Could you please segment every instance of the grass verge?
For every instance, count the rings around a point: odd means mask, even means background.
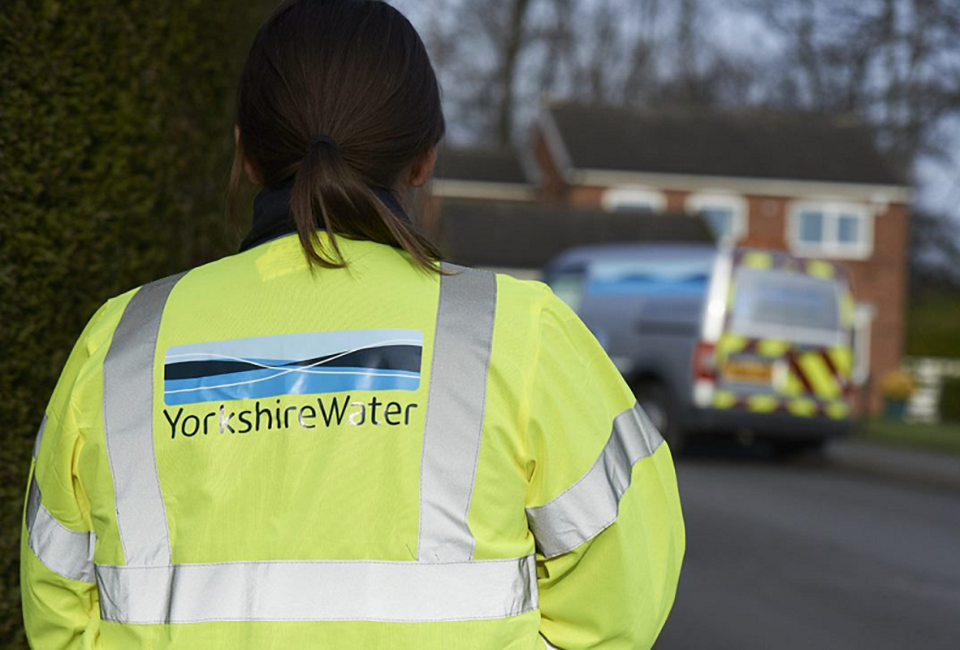
[[[854,431],[854,437],[859,440],[893,446],[960,455],[960,422],[947,422],[936,424],[909,423],[876,418],[858,421]]]

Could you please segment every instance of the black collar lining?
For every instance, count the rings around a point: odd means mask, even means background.
[[[259,191],[254,200],[254,211],[252,228],[241,244],[239,250],[242,252],[286,235],[296,233],[297,229],[290,208],[293,180],[278,185],[265,187]],[[388,189],[370,186],[371,190],[379,200],[399,218],[407,224],[411,223],[410,219],[394,194]],[[318,226],[318,230],[323,230],[322,226]]]

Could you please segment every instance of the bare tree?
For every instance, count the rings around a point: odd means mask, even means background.
[[[712,47],[704,25],[702,0],[682,0],[677,10],[663,0],[495,0],[483,4],[461,0],[443,0],[444,17],[437,14],[434,6],[399,3],[419,23],[428,25],[424,32],[445,84],[445,102],[456,128],[464,129],[468,138],[508,144],[519,137],[518,122],[529,118],[540,97],[547,96],[610,104],[651,104],[667,102],[718,103],[730,79],[743,80],[738,63]]]
[[[946,118],[960,114],[960,13],[955,0],[751,0],[746,4],[763,16],[770,28],[778,33],[787,45],[780,65],[787,82],[773,98],[774,103],[799,104],[807,109],[854,112],[879,129],[880,143],[900,165],[903,172],[909,176],[918,156],[937,153],[936,127]]]
[[[933,160],[945,165],[951,164],[942,126],[960,118],[960,8],[955,0],[744,0],[749,9],[758,13],[786,45],[778,65],[782,82],[771,86],[770,103],[827,111],[851,112],[876,129],[878,143],[903,177],[915,183],[918,160]],[[956,224],[940,210],[917,205],[912,225],[912,278],[916,285],[932,286],[934,277],[955,287],[960,286],[960,247],[957,243]]]
[[[525,52],[531,44],[531,37],[527,26],[532,0],[497,0],[488,3],[470,2],[466,0],[444,0],[441,4],[429,3],[398,2],[398,6],[410,15],[418,25],[428,25],[422,31],[444,87],[444,100],[455,130],[465,130],[471,139],[493,140],[505,145],[513,137],[517,100],[516,90],[520,65]]]
[[[656,29],[662,12],[661,0],[639,0],[634,18],[636,25],[636,34],[632,48],[629,54],[628,68],[623,83],[623,103],[633,103],[646,99],[656,83],[657,52],[661,45],[658,41]]]
[[[515,85],[521,50],[524,45],[525,25],[531,0],[509,0],[508,6],[504,13],[509,19],[501,32],[502,40],[501,54],[497,81],[500,91],[500,99],[497,120],[497,141],[502,145],[509,144],[513,135],[513,119],[515,112]]]

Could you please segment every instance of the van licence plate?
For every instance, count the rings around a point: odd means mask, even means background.
[[[772,383],[773,375],[773,364],[766,361],[757,361],[738,360],[734,361],[727,361],[723,366],[722,371],[724,379],[733,382],[743,383],[764,384],[768,385]]]

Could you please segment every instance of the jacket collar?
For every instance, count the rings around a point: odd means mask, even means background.
[[[255,196],[252,228],[241,244],[239,251],[243,252],[271,240],[296,232],[296,225],[290,210],[293,178],[280,184],[265,187]],[[378,199],[401,220],[408,224],[412,222],[391,190],[370,186],[371,190]],[[322,230],[322,226],[317,227]]]

